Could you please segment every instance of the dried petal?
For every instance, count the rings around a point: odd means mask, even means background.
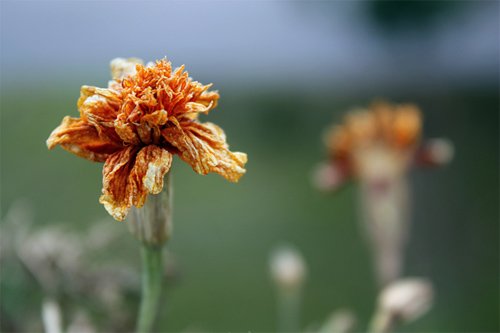
[[[94,126],[99,133],[100,136],[104,136],[115,142],[120,142],[121,140],[114,128],[114,122],[117,116],[121,101],[121,96],[113,90],[87,86],[83,86],[81,89],[81,94],[77,104],[79,109],[81,118]]]
[[[101,137],[95,127],[81,119],[66,116],[61,123],[51,134],[46,143],[49,149],[53,149],[56,145],[60,145],[64,149],[71,152],[76,155],[89,160],[102,162],[106,160],[109,155],[122,148],[120,145],[110,140],[106,137]]]
[[[243,168],[247,160],[246,154],[237,152],[229,152],[224,133],[220,127],[210,123],[199,123],[192,121],[186,121],[177,126],[172,126],[165,129],[162,132],[163,137],[171,144],[179,150],[180,156],[185,162],[189,163],[196,172],[204,175],[210,172],[218,173],[230,181],[237,182],[242,175],[247,171]]]
[[[346,115],[345,123],[345,127],[353,141],[360,146],[364,145],[369,144],[376,138],[377,133],[377,129],[374,115],[370,112],[366,110],[354,110]]]
[[[103,170],[103,185],[102,194],[99,201],[113,218],[119,221],[123,221],[131,206],[131,188],[129,185],[128,187],[130,171],[132,170],[135,157],[138,148],[130,146],[109,156],[104,165]]]
[[[184,70],[184,66],[179,67],[173,73],[171,63],[165,60],[155,62],[157,63],[153,66],[149,67],[138,65],[136,75],[128,77],[123,80],[123,88],[124,103],[122,110],[130,121],[140,123],[139,118],[158,110],[165,110],[169,116],[174,116],[178,117],[185,116],[193,118],[190,114],[205,113],[216,107],[219,96],[217,92],[208,92],[209,85],[203,85],[198,82],[192,80]]]
[[[114,128],[116,132],[124,143],[134,145],[139,145],[140,141],[139,137],[136,132],[136,126],[128,122],[124,113],[120,113],[114,122]]]
[[[146,199],[147,193],[156,194],[161,192],[163,188],[163,182],[164,176],[170,169],[172,161],[172,154],[164,149],[154,145],[149,145],[140,150],[137,155],[133,169],[131,171],[129,178],[129,186],[131,186],[132,202],[136,207],[142,207]]]
[[[126,216],[131,206],[143,207],[148,193],[156,194],[162,191],[163,185],[163,177],[169,171],[172,160],[172,155],[166,150],[156,146],[152,145],[144,147],[139,152],[137,147],[130,146],[123,150],[112,155],[107,159],[103,169],[103,193],[99,200],[105,207],[109,214],[113,216],[116,220],[122,221]]]
[[[421,115],[419,109],[413,105],[410,104],[406,105],[402,105],[397,108],[397,111],[394,116],[393,130],[392,135],[393,143],[396,147],[400,148],[404,148],[415,145],[418,140],[420,136],[421,130]]]

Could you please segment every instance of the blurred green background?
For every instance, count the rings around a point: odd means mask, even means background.
[[[332,82],[327,79],[337,75],[330,67],[319,81],[301,75],[308,70],[308,60],[297,68],[283,69],[281,81],[240,80],[234,72],[229,80],[205,67],[199,76],[191,69],[192,76],[204,83],[213,82],[221,94],[220,106],[205,118],[225,129],[232,150],[248,153],[247,173],[238,184],[230,184],[217,175],[199,176],[177,158],[172,168],[175,194],[174,235],[168,246],[177,263],[180,275],[167,289],[158,327],[158,331],[179,331],[192,327],[210,331],[274,331],[276,312],[274,292],[268,271],[268,256],[274,246],[284,241],[294,244],[304,255],[309,271],[305,289],[302,324],[320,323],[336,308],[350,308],[359,316],[362,332],[373,311],[377,290],[372,271],[370,253],[359,227],[357,208],[357,188],[355,183],[334,194],[319,193],[311,184],[312,169],[327,156],[321,140],[323,130],[354,106],[364,106],[377,96],[400,102],[411,101],[420,106],[424,116],[424,138],[445,137],[454,143],[456,152],[453,162],[442,169],[413,169],[410,176],[413,193],[413,223],[405,270],[406,275],[428,277],[435,285],[436,294],[435,305],[426,316],[403,329],[409,332],[491,332],[499,330],[499,233],[498,226],[499,142],[498,67],[489,67],[492,75],[466,77],[476,64],[471,60],[471,70],[455,77],[453,71],[441,81],[425,76],[433,71],[432,53],[422,49],[417,59],[405,61],[400,56],[391,71],[377,79],[380,72],[367,73],[367,81],[351,78],[346,70]],[[15,49],[2,49],[1,116],[1,205],[2,217],[17,199],[27,199],[33,208],[36,229],[51,225],[63,225],[79,232],[84,240],[88,226],[98,221],[111,224],[121,233],[126,225],[112,220],[98,202],[101,186],[101,165],[77,158],[59,148],[51,152],[46,149],[45,140],[65,115],[77,116],[76,101],[82,84],[105,86],[107,81],[107,63],[113,56],[168,56],[168,48],[142,52],[129,45],[125,50],[111,37],[108,47],[114,55],[89,49],[89,63],[73,54],[72,45],[61,44],[57,50],[38,50],[39,54],[20,55],[29,62],[15,63]],[[455,3],[441,2],[414,12],[429,18],[411,17],[402,2],[359,2],[363,9],[372,14],[373,35],[398,33],[398,37],[388,36],[389,50],[397,50],[397,39],[411,38],[423,28],[430,37],[434,22],[461,11]],[[26,316],[38,320],[42,292],[9,265],[0,271],[2,320],[22,321]],[[300,3],[260,4],[211,3],[229,10],[245,12],[244,6],[283,6],[289,15],[329,16],[318,4]],[[139,270],[139,258],[134,241],[124,234],[120,246],[102,254],[124,259]],[[59,68],[42,65],[39,57],[48,57],[55,51],[70,59]],[[8,46],[17,30],[2,21],[2,43]],[[22,8],[2,2],[2,18],[22,12]],[[78,5],[46,3],[49,9],[56,6],[70,10]],[[174,66],[186,62],[179,51]],[[419,62],[426,64],[424,74],[419,74]],[[490,2],[487,10],[498,9],[498,3]],[[494,59],[490,61],[498,66],[498,47]],[[118,17],[109,17],[110,22],[120,23]],[[230,49],[230,45],[218,44],[217,48]],[[387,80],[394,75],[406,80]],[[151,44],[155,43],[152,35],[146,38]],[[25,39],[19,39],[19,43],[31,43]],[[257,57],[254,62],[267,62]]]

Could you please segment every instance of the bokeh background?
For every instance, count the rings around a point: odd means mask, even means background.
[[[324,129],[353,106],[364,106],[376,97],[419,104],[424,113],[424,137],[448,137],[457,147],[454,161],[444,168],[413,170],[410,177],[413,191],[413,225],[404,274],[428,277],[436,287],[435,307],[424,317],[404,329],[409,332],[490,332],[499,331],[499,136],[499,3],[495,1],[403,1],[261,2],[191,1],[185,2],[1,1],[1,217],[5,217],[14,203],[24,200],[34,216],[28,231],[35,233],[49,226],[62,226],[76,232],[84,243],[90,226],[98,223],[112,225],[120,239],[111,249],[104,245],[98,254],[140,269],[136,243],[125,233],[126,225],[113,221],[98,202],[101,186],[101,165],[77,158],[60,149],[48,152],[44,141],[65,115],[77,115],[76,102],[81,84],[105,86],[109,78],[109,61],[116,57],[139,57],[149,61],[167,56],[175,67],[185,63],[192,77],[204,83],[212,82],[221,95],[220,106],[205,118],[224,127],[232,150],[248,152],[248,171],[239,184],[231,184],[216,175],[200,176],[178,160],[173,165],[175,196],[175,232],[168,248],[176,263],[176,276],[165,292],[166,303],[160,314],[158,331],[201,329],[208,331],[274,331],[276,318],[274,290],[268,271],[268,253],[280,242],[292,243],[303,252],[309,271],[304,296],[302,326],[322,322],[334,308],[350,308],[359,316],[361,332],[372,313],[377,292],[369,252],[358,224],[356,183],[335,194],[320,193],[311,186],[311,170],[327,156],[321,138]],[[7,255],[0,272],[2,331],[22,330],[27,320],[32,330],[41,330],[40,309],[43,293]],[[98,326],[106,320],[84,296],[71,300],[64,308],[66,317],[78,306],[88,309],[92,321]],[[87,269],[98,273],[106,267],[97,259]]]

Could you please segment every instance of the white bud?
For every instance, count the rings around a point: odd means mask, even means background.
[[[279,248],[272,253],[270,260],[270,268],[272,276],[278,286],[288,289],[298,289],[302,284],[306,275],[306,267],[302,256],[296,249],[287,246]]]
[[[396,318],[404,322],[409,322],[418,318],[428,311],[432,305],[433,295],[433,289],[432,285],[428,280],[420,278],[409,278],[405,279],[399,280],[384,288],[379,297],[379,310],[390,315],[392,318]]]
[[[345,309],[341,309],[332,313],[328,319],[325,322],[318,332],[321,333],[343,333],[352,332],[356,324],[356,318],[354,314],[349,310]]]
[[[313,170],[312,181],[313,185],[318,189],[322,191],[333,191],[338,189],[344,184],[347,179],[347,175],[343,170],[336,165],[330,162],[331,163],[325,163],[318,165],[314,171]]]
[[[428,149],[429,157],[432,162],[437,165],[444,165],[449,163],[452,159],[454,155],[454,147],[450,140],[444,139],[432,139],[426,145]]]

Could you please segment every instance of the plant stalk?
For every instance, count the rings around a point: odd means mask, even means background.
[[[142,296],[139,311],[137,325],[136,329],[137,333],[147,333],[152,331],[160,303],[163,272],[163,267],[162,252],[165,244],[170,237],[172,232],[172,187],[171,186],[170,172],[166,174],[164,188],[162,192],[156,195],[150,195],[142,208],[133,208],[132,213],[128,222],[129,231],[140,241],[141,245],[142,275]]]
[[[137,333],[144,333],[151,332],[153,327],[159,305],[161,293],[162,275],[163,268],[162,263],[162,247],[148,245],[143,243],[141,246],[142,272],[142,296],[139,310],[139,314],[137,326]]]
[[[278,332],[300,332],[300,316],[301,296],[301,292],[300,288],[289,289],[285,289],[279,290],[278,301]]]

